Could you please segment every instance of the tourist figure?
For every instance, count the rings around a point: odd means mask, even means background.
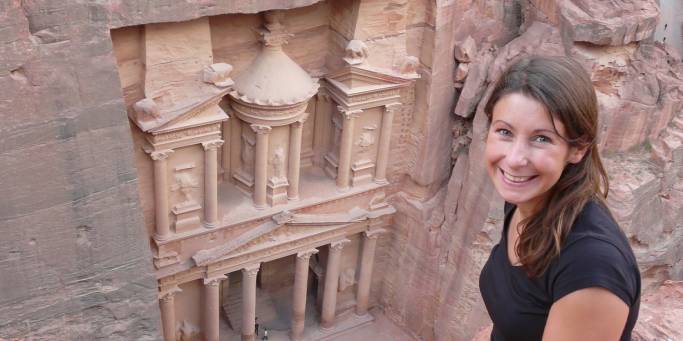
[[[262,339],[263,340],[268,340],[268,329],[266,328],[264,328],[264,333]]]
[[[583,340],[631,340],[631,333],[637,320],[640,300],[641,280],[635,257],[626,237],[614,219],[605,203],[609,182],[597,148],[598,110],[596,95],[588,74],[580,64],[566,57],[535,57],[519,59],[505,71],[496,83],[485,107],[489,125],[484,156],[486,168],[496,190],[505,201],[505,216],[502,236],[498,245],[493,248],[480,276],[480,290],[493,324],[491,340]]]
[[[255,335],[258,336],[259,334],[259,328],[258,317],[255,317]]]

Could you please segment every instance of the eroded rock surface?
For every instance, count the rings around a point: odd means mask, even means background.
[[[638,321],[633,332],[633,340],[640,341],[671,340],[679,340],[683,338],[683,331],[680,326],[683,325],[683,282],[679,281],[664,281],[661,286],[654,291],[644,295],[641,299],[641,307]]]

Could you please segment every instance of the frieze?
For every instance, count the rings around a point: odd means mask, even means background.
[[[350,104],[351,103],[363,102],[387,97],[399,96],[400,94],[398,89],[392,89],[390,90],[376,92],[365,94],[354,95],[348,96]]]
[[[268,109],[245,105],[236,101],[232,101],[231,104],[232,108],[237,111],[246,115],[268,117],[272,117],[287,116],[295,114],[304,111],[306,106],[307,106],[307,102],[304,102],[291,107],[275,107]]]
[[[182,139],[187,137],[194,136],[202,135],[207,133],[216,132],[220,132],[220,123],[213,123],[211,124],[197,127],[189,128],[177,131],[155,135],[153,137],[153,143],[159,143]]]

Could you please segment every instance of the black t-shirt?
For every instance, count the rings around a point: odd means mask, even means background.
[[[590,287],[602,287],[616,295],[630,307],[625,329],[619,341],[631,340],[631,333],[638,316],[641,289],[640,276],[635,257],[626,237],[601,204],[591,201],[586,205],[577,218],[561,249],[560,256],[555,259],[543,275],[536,278],[529,278],[521,267],[511,265],[507,251],[507,230],[515,206],[505,203],[505,219],[501,242],[492,249],[490,256],[481,272],[479,284],[483,299],[494,326],[491,336],[491,341],[526,341],[541,340],[548,315],[553,303],[571,292]]]

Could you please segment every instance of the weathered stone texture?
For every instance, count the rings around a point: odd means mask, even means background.
[[[0,338],[28,337],[55,340],[154,340],[160,338],[157,292],[137,191],[137,177],[133,162],[132,141],[121,93],[109,32],[111,28],[154,22],[186,20],[233,12],[255,13],[267,9],[307,6],[318,1],[204,2],[200,5],[192,1],[167,3],[131,1],[84,4],[76,2],[42,1],[3,1],[0,5],[0,108],[4,122],[0,130],[0,189],[5,193],[0,208],[0,227],[3,237],[0,241],[0,291]]]
[[[658,289],[643,296],[641,300],[641,306],[639,320],[633,332],[633,341],[678,340],[683,338],[683,331],[680,327],[680,322],[683,321],[683,282],[679,281],[665,281]]]
[[[134,150],[125,105],[142,98],[144,56],[140,51],[142,24],[189,21],[208,16],[213,60],[232,64],[239,72],[258,54],[259,44],[253,30],[262,24],[256,13],[269,9],[288,9],[286,28],[295,35],[284,50],[308,72],[315,76],[340,67],[347,42],[358,38],[368,46],[371,66],[394,71],[407,56],[417,56],[419,79],[406,97],[412,99],[395,118],[392,145],[399,144],[400,155],[392,156],[392,195],[388,200],[399,209],[387,236],[380,239],[371,297],[383,306],[388,317],[423,340],[468,340],[477,335],[486,339],[488,320],[478,289],[478,274],[490,250],[500,237],[502,204],[488,180],[482,161],[487,122],[482,107],[497,76],[517,57],[530,54],[569,55],[581,61],[591,75],[599,97],[601,125],[600,139],[612,185],[610,204],[631,241],[641,266],[646,294],[637,336],[647,341],[668,335],[678,338],[673,321],[681,321],[679,285],[668,283],[654,292],[662,281],[683,279],[683,65],[679,54],[665,44],[651,41],[659,12],[654,0],[611,1],[499,0],[352,0],[174,1],[156,2],[129,0],[94,3],[13,0],[0,3],[0,104],[3,120],[0,130],[0,189],[5,193],[0,208],[0,293],[0,338],[142,340],[159,338],[157,290],[146,240],[153,227],[153,207],[141,203],[138,192],[152,193],[151,164],[142,150]],[[130,42],[125,46],[113,52],[111,40]],[[326,46],[327,50],[310,54],[310,46]],[[672,309],[660,314],[654,307],[668,304]],[[144,159],[143,167],[136,171],[133,158]]]

